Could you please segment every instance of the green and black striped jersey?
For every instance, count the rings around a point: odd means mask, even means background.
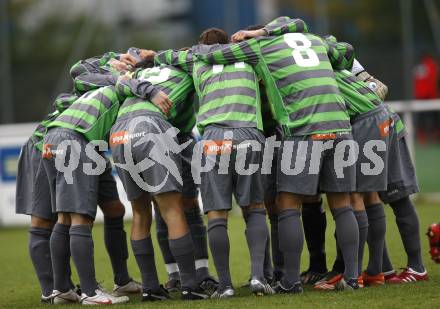
[[[211,51],[201,48],[196,51],[196,57],[208,63],[214,64],[227,64],[239,61],[244,61],[255,66],[256,72],[263,80],[277,120],[283,127],[286,135],[305,135],[336,132],[350,131],[351,127],[344,100],[339,91],[332,66],[344,66],[345,58],[341,56],[341,49],[351,50],[351,46],[347,44],[330,44],[316,35],[306,33],[307,26],[297,26],[303,23],[285,18],[277,20],[278,27],[266,27],[265,29],[269,36],[253,39],[239,43],[223,45],[221,49],[215,45]]]
[[[349,71],[347,70],[336,70],[335,74],[339,89],[346,102],[347,109],[350,119],[359,115],[367,112],[373,109],[382,104],[381,99],[369,88],[367,84],[362,81]]]
[[[359,79],[350,71],[353,66],[354,58],[355,54],[351,52],[345,53],[342,51],[340,55],[346,59],[343,61],[344,67],[339,66],[335,71],[335,76],[341,93],[345,100],[348,113],[351,119],[359,115],[367,112],[382,104],[382,100],[368,87],[368,85]],[[323,38],[330,44],[337,43],[336,37],[330,35]]]
[[[98,140],[107,140],[108,134],[116,118],[123,96],[119,94],[115,86],[107,86],[86,93],[80,97],[68,108],[64,111],[53,121],[48,126],[48,128],[59,127],[71,129],[85,136],[89,141]]]
[[[264,87],[260,86],[262,113],[263,129],[264,133],[268,136],[268,134],[272,134],[274,133],[276,128],[280,126],[279,125],[278,123],[275,119],[266,91]]]
[[[113,52],[108,52],[103,55],[94,57],[84,60],[80,60],[71,67],[70,74],[73,80],[75,93],[76,92],[81,95],[91,90],[94,90],[99,88],[116,84],[118,76],[121,74],[107,63],[112,59],[119,59],[120,54]]]
[[[34,146],[40,151],[44,150],[43,149],[43,139],[47,132],[48,128],[48,127],[60,114],[60,113],[57,109],[53,112],[48,114],[44,120],[39,123],[32,135],[32,140],[34,144]]]
[[[77,100],[79,97],[79,96],[73,93],[63,93],[59,95],[58,95],[54,102],[54,106],[56,110],[57,110],[61,113],[62,112],[70,106],[71,106],[73,102]]]
[[[42,151],[43,143],[43,139],[47,132],[49,125],[65,110],[79,97],[74,94],[68,93],[63,93],[58,95],[54,102],[53,106],[55,110],[47,115],[44,120],[39,123],[32,135],[32,139],[34,143],[34,145],[38,150]]]
[[[160,115],[166,119],[183,133],[187,133],[191,132],[195,124],[195,114],[193,100],[194,87],[191,77],[185,72],[176,67],[169,65],[162,65],[156,67],[139,70],[135,74],[135,79],[121,80],[117,85],[121,92],[125,93],[127,97],[119,110],[118,117],[127,116],[136,116],[148,111]],[[159,108],[154,105],[150,100],[158,91],[163,91],[170,99],[173,103],[172,107],[168,115],[164,115]]]
[[[202,134],[207,126],[213,125],[230,128],[245,127],[251,127],[263,130],[261,115],[261,105],[258,80],[252,67],[244,62],[239,62],[228,65],[209,65],[201,61],[192,61],[192,50],[180,51],[167,50],[160,53],[155,57],[155,63],[163,63],[180,67],[193,77],[194,86],[198,95],[197,124],[198,130]]]

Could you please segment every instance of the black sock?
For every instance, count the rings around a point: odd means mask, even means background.
[[[369,224],[367,214],[365,210],[361,210],[363,211],[354,211],[354,214],[356,218],[358,224],[359,234],[359,238],[358,259],[358,275],[359,277],[362,273],[362,265],[364,253],[364,250],[365,244],[367,240]]]
[[[142,286],[144,290],[157,291],[160,286],[157,273],[155,262],[154,251],[151,237],[147,237],[147,238],[139,240],[131,240],[132,249],[138,266],[139,267],[142,279]]]
[[[408,256],[408,267],[409,267],[418,272],[424,272],[425,269],[423,264],[421,252],[419,220],[415,208],[409,197],[407,197],[391,203],[390,204],[396,217],[396,221],[403,243],[406,252]]]
[[[104,217],[104,237],[105,245],[111,261],[114,277],[114,283],[120,286],[127,284],[131,279],[128,273],[127,263],[128,255],[128,250],[127,245],[126,234],[124,230],[124,226],[123,217],[116,218]]]
[[[279,244],[278,229],[278,215],[276,214],[272,214],[270,215],[269,216],[270,224],[271,232],[270,230],[271,236],[271,240],[272,258],[274,270],[274,274],[281,277],[284,273],[284,259],[283,254],[280,250]]]
[[[50,239],[50,248],[52,264],[54,283],[54,289],[62,292],[66,292],[72,288],[71,280],[70,278],[71,274],[70,261],[70,239],[69,232],[70,226],[56,223],[53,229]]]
[[[309,203],[303,203],[302,212],[302,218],[305,237],[310,256],[309,263],[309,269],[314,272],[323,273],[327,272],[325,245],[325,233],[327,224],[326,215],[323,207],[322,198],[319,202]]]
[[[344,276],[345,280],[357,279],[358,275],[358,260],[359,238],[359,230],[357,222],[351,206],[331,210],[333,217],[335,221],[337,238],[338,244],[341,250],[345,265]]]
[[[369,257],[368,266],[366,272],[370,275],[376,275],[382,272],[383,266],[383,260],[384,244],[386,229],[386,219],[383,205],[380,203],[377,204],[369,205],[366,208],[369,224],[367,241],[369,250]]]
[[[264,278],[264,268],[265,250],[267,241],[269,234],[266,222],[266,213],[265,209],[252,209],[248,211],[246,223],[246,232],[245,232],[251,259],[251,271],[252,277],[256,277],[262,279]]]
[[[279,219],[278,227],[279,243],[281,252],[283,252],[285,265],[283,281],[283,285],[288,288],[300,281],[300,261],[304,240],[304,236],[300,217],[301,213],[299,210],[289,209],[280,212],[278,217]]]
[[[384,241],[383,252],[383,257],[382,272],[386,273],[387,272],[394,271],[394,269],[392,265],[392,263],[389,256],[386,244],[386,240]]]
[[[179,279],[178,267],[175,259],[171,251],[169,246],[168,235],[168,230],[167,226],[165,222],[161,216],[158,209],[156,209],[155,214],[156,230],[156,234],[158,242],[162,255],[166,268],[168,275],[170,279]]]
[[[333,265],[332,270],[334,272],[340,273],[340,274],[344,273],[345,269],[344,259],[340,248],[338,244],[337,235],[335,229],[334,235],[336,247],[336,256],[335,261]]]
[[[30,256],[38,279],[40,284],[41,291],[43,296],[49,296],[52,292],[54,288],[53,285],[53,275],[51,258],[50,245],[50,239],[52,231],[48,229],[37,227],[30,227],[29,232],[29,240],[28,247]]]
[[[194,251],[196,263],[196,271],[197,281],[200,282],[205,279],[209,276],[208,261],[207,235],[207,231],[203,221],[201,213],[198,207],[193,208],[185,211],[185,215],[190,231],[191,235],[194,245]]]
[[[69,231],[70,237],[70,248],[72,257],[80,280],[81,290],[88,296],[92,296],[96,295],[97,284],[94,263],[94,248],[92,236],[92,228],[88,225],[72,225]]]
[[[230,247],[228,235],[227,230],[227,220],[219,218],[217,219],[213,219],[208,221],[208,232],[209,244],[211,252],[213,258],[219,281],[221,287],[232,286],[229,264],[229,255]]]
[[[264,273],[264,277],[271,280],[273,277],[273,271],[272,260],[270,252],[271,248],[271,244],[270,237],[268,237],[266,243],[265,248],[264,267],[263,271]]]
[[[178,265],[180,274],[181,282],[181,287],[186,288],[195,289],[197,286],[196,273],[195,269],[194,248],[193,241],[192,241],[190,233],[187,234],[177,239],[169,239],[169,246],[172,253]]]

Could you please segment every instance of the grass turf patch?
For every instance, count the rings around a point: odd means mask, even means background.
[[[228,230],[231,244],[231,270],[234,284],[237,289],[237,297],[227,300],[184,302],[177,300],[151,304],[140,303],[140,297],[133,297],[129,304],[116,306],[130,308],[144,308],[149,305],[158,308],[211,308],[223,308],[227,307],[244,308],[290,308],[294,306],[335,308],[348,307],[360,308],[371,307],[399,308],[406,307],[438,307],[438,282],[440,282],[440,265],[433,264],[428,255],[428,242],[424,234],[429,224],[440,221],[439,205],[418,204],[417,208],[421,223],[421,236],[424,261],[430,277],[430,281],[421,283],[367,288],[353,292],[319,292],[307,287],[304,294],[300,296],[278,295],[263,297],[256,297],[250,294],[247,288],[240,288],[248,279],[250,270],[249,255],[244,234],[244,227],[243,220],[237,216],[231,216]],[[0,308],[48,308],[39,303],[40,292],[38,284],[27,250],[28,229],[22,228],[0,229],[0,279]],[[102,225],[96,225],[94,232],[96,275],[106,288],[111,290],[113,286],[111,265],[104,246]],[[393,264],[396,269],[406,265],[406,257],[391,209],[386,205],[387,221],[387,243]],[[327,210],[327,241],[326,248],[329,268],[335,255],[335,244],[333,236],[334,224],[330,214]],[[166,276],[161,255],[154,236],[156,253],[156,261],[161,282],[165,282]],[[134,258],[129,248],[130,255],[128,263],[130,274],[137,280],[140,276]],[[307,249],[303,248],[302,271],[308,266],[308,256]],[[368,250],[365,251],[364,265],[368,259]],[[210,260],[211,273],[215,274],[212,261]],[[126,226],[127,235],[130,229],[129,222]],[[74,282],[78,282],[77,274],[74,274]]]

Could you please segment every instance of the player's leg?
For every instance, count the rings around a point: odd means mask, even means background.
[[[81,300],[81,304],[110,304],[123,303],[129,301],[128,297],[116,297],[111,295],[98,286],[95,275],[94,254],[93,255],[94,247],[92,236],[92,227],[96,214],[98,201],[99,181],[99,176],[95,175],[90,175],[82,168],[88,164],[96,163],[86,155],[85,151],[88,142],[83,136],[71,130],[58,128],[49,131],[45,138],[48,144],[57,145],[64,141],[70,141],[71,144],[61,149],[57,149],[57,156],[62,155],[61,159],[66,161],[62,163],[70,165],[72,160],[77,162],[77,167],[72,170],[68,170],[70,175],[60,171],[56,174],[55,184],[56,186],[56,212],[69,214],[71,222],[69,231],[70,243],[70,252],[77,270],[79,277],[82,291]]]
[[[207,229],[203,221],[198,199],[196,196],[192,197],[184,197],[190,195],[186,193],[184,187],[183,204],[185,217],[188,224],[194,245],[195,261],[197,281],[202,287],[205,290],[213,291],[217,288],[218,282],[210,275],[208,267],[208,254],[207,233]]]
[[[234,296],[234,292],[232,282],[229,263],[230,244],[227,229],[228,210],[212,210],[207,213],[208,219],[208,235],[210,248],[219,281],[219,285],[217,289],[211,297],[214,298],[224,298]],[[206,208],[204,203],[204,209]]]
[[[74,213],[70,213],[71,221],[71,226],[69,230],[71,254],[78,273],[83,294],[90,296],[96,295],[96,290],[98,289],[95,272],[93,252],[94,248],[92,234],[93,219],[85,215]]]
[[[312,144],[307,137],[286,137],[282,143],[278,153],[277,189],[278,193],[277,201],[279,246],[284,258],[284,274],[283,278],[275,289],[279,293],[289,293],[293,294],[302,293],[303,289],[300,280],[300,261],[304,240],[303,225],[301,221],[301,206],[303,202],[304,196],[312,196],[318,193],[319,176],[315,173],[310,173],[306,167],[307,161],[311,161],[312,149]],[[319,157],[318,164],[322,161]]]
[[[381,200],[390,204],[396,217],[396,222],[399,229],[408,259],[407,269],[401,273],[398,277],[387,281],[394,283],[428,280],[428,275],[424,266],[421,253],[419,219],[414,206],[410,198],[410,195],[419,191],[414,166],[411,159],[405,136],[399,136],[400,133],[394,132],[397,130],[394,126],[392,134],[396,135],[390,147],[393,147],[394,161],[398,163],[393,165],[390,174],[392,178],[389,182],[387,192],[380,192]]]
[[[149,194],[143,190],[128,171],[116,165],[116,169],[125,191],[128,199],[131,203],[133,214],[133,218],[130,239],[132,250],[142,278],[142,300],[147,301],[164,300],[169,298],[168,293],[160,287],[156,269],[154,251],[150,234],[151,224],[151,199]],[[125,155],[126,151],[125,147],[132,147],[132,161],[142,160],[149,152],[148,145],[144,143],[143,147],[136,147],[134,148],[130,145],[121,144],[112,146],[112,155],[115,163],[120,164],[125,164],[126,160]],[[112,132],[126,131],[129,126],[127,120],[118,122],[112,127]],[[141,175],[143,179],[147,179],[152,178],[155,182],[154,173],[150,175]],[[158,177],[163,176],[159,172]],[[147,131],[149,127],[143,128]],[[130,168],[136,168],[130,165]]]
[[[302,207],[302,218],[305,237],[309,253],[309,268],[301,274],[301,280],[303,284],[313,284],[322,279],[327,272],[325,245],[325,234],[327,223],[325,211],[323,205],[323,201],[320,195],[312,197],[304,197]]]
[[[21,214],[26,214],[31,216],[31,222],[29,230],[28,251],[36,274],[39,281],[41,292],[41,302],[50,302],[53,289],[53,275],[50,248],[50,236],[57,217],[52,212],[50,191],[48,179],[43,166],[42,158],[42,154],[36,147],[32,136],[21,149],[17,173],[16,196],[16,213]]]
[[[73,290],[74,286],[71,280],[71,276],[70,259],[71,255],[70,244],[70,236],[69,232],[71,225],[70,215],[67,213],[58,212],[58,219],[53,229],[50,240],[50,248],[54,282],[54,303],[60,303],[79,302],[79,297]]]
[[[369,224],[368,233],[369,255],[369,263],[367,269],[363,274],[364,284],[369,285],[384,284],[384,279],[382,273],[382,260],[383,244],[385,236],[385,216],[382,204],[376,192],[386,190],[388,181],[388,170],[390,150],[390,115],[383,104],[355,118],[352,122],[353,133],[354,139],[359,143],[359,157],[357,165],[357,192],[363,192],[363,199],[368,217]],[[376,142],[376,154],[382,162],[382,168],[374,173],[369,173],[365,171],[365,166],[371,166],[371,160],[366,157],[367,149],[367,143]],[[375,164],[375,168],[380,165]]]
[[[155,206],[155,213],[156,233],[157,239],[162,255],[165,265],[166,270],[168,275],[168,280],[165,285],[165,287],[168,291],[173,292],[180,290],[180,278],[178,266],[174,257],[169,247],[168,234],[168,228],[166,224],[161,215],[156,202],[153,199],[153,203]]]
[[[242,128],[240,129],[234,129],[234,141],[237,145],[237,149],[234,149],[230,161],[230,170],[233,176],[233,191],[236,201],[242,208],[246,208],[246,215],[245,219],[246,227],[245,233],[250,254],[251,260],[251,276],[250,287],[252,292],[257,295],[273,294],[274,292],[269,283],[265,280],[264,267],[266,249],[269,238],[269,233],[266,221],[266,212],[264,204],[264,192],[265,186],[264,177],[261,173],[261,165],[263,156],[262,150],[265,140],[264,136],[258,130],[250,128]],[[251,167],[251,165],[258,168],[253,172],[249,172],[245,167]],[[254,145],[249,144],[251,140]],[[257,145],[261,147],[254,147]]]
[[[99,202],[99,203],[104,215],[104,240],[107,252],[110,258],[114,276],[114,286],[113,293],[116,295],[126,295],[141,292],[141,285],[130,277],[127,266],[128,254],[128,249],[126,235],[123,218],[125,214],[125,207],[118,198],[114,200],[111,200]]]
[[[369,251],[369,259],[367,269],[363,274],[364,284],[371,285],[383,284],[385,281],[382,270],[383,266],[383,257],[386,228],[386,219],[383,205],[377,193],[375,192],[364,193],[364,201],[368,217],[369,226],[368,231],[368,237],[367,239]]]
[[[58,181],[58,175],[53,156],[48,156],[41,161],[46,175],[49,188],[52,210],[53,212],[57,213],[57,221],[53,228],[49,241],[53,275],[53,301],[55,304],[62,303],[79,302],[80,298],[73,290],[74,286],[71,280],[70,255],[70,238],[69,231],[71,223],[70,214],[60,211],[59,204],[56,203],[57,198],[60,193],[56,185]],[[44,140],[45,145],[53,145],[55,140],[50,131],[49,131]]]
[[[141,286],[130,277],[127,266],[128,254],[128,249],[126,235],[124,228],[124,223],[123,219],[125,214],[125,208],[119,199],[119,195],[117,189],[116,182],[112,174],[112,167],[110,162],[106,157],[107,166],[103,174],[99,175],[99,190],[98,203],[104,215],[104,242],[111,261],[114,277],[114,286],[113,293],[119,295],[124,295],[141,292]]]
[[[365,245],[367,240],[369,224],[367,215],[363,199],[363,193],[350,193],[350,201],[358,224],[359,236],[358,261],[358,272],[359,286],[363,287],[362,271],[364,252]]]
[[[338,134],[333,144],[333,148],[327,150],[323,158],[323,162],[320,177],[320,189],[324,192],[326,192],[327,198],[336,227],[336,231],[337,241],[344,259],[344,263],[345,267],[342,279],[335,285],[335,289],[358,289],[358,278],[359,226],[351,204],[350,194],[346,192],[352,192],[356,190],[356,165],[355,146],[351,134]],[[338,166],[346,166],[338,170]],[[339,147],[340,143],[344,147]]]
[[[421,274],[425,274],[426,270],[423,264],[420,241],[420,232],[419,221],[417,213],[411,200],[408,196],[396,201],[390,202],[390,204],[396,217],[396,220],[408,259],[407,267]]]
[[[174,191],[170,191],[155,195],[155,199],[158,205],[161,214],[168,227],[169,247],[178,265],[180,275],[182,290],[182,299],[202,299],[207,297],[207,295],[201,292],[197,283],[196,277],[194,253],[194,246],[188,226],[185,217],[182,202],[182,196],[180,192]]]
[[[326,193],[333,218],[335,222],[336,228],[337,241],[344,259],[345,270],[344,271],[343,277],[346,283],[354,283],[352,287],[356,288],[358,277],[358,263],[359,241],[359,229],[357,221],[350,203],[350,197],[348,193],[331,193]]]
[[[31,216],[31,226],[29,229],[29,235],[28,248],[31,259],[40,284],[42,295],[42,300],[52,294],[53,289],[53,275],[50,248],[50,238],[54,224],[52,220],[43,219],[35,216]]]
[[[264,266],[266,255],[266,250],[269,239],[269,233],[266,222],[266,211],[263,203],[253,203],[246,207],[246,229],[245,233],[250,254],[251,260],[251,276],[250,287],[253,293],[258,295],[269,294],[273,294],[274,292],[270,286],[270,282],[265,279]]]
[[[228,212],[232,207],[233,181],[233,177],[230,171],[231,166],[230,162],[231,152],[208,152],[206,147],[202,147],[197,150],[202,152],[202,166],[212,166],[213,168],[208,171],[201,172],[201,181],[200,188],[203,205],[203,210],[208,218],[208,236],[209,246],[219,280],[219,284],[216,290],[211,296],[211,298],[225,298],[234,296],[234,291],[230,272],[229,259],[230,244],[227,229],[227,222]],[[219,141],[224,139],[225,130],[213,127],[208,127],[205,131],[202,137],[203,143],[210,143],[213,141]],[[220,174],[220,167],[224,169]]]
[[[278,230],[278,211],[276,205],[276,183],[274,189],[274,197],[268,196],[267,191],[266,192],[264,204],[269,218],[270,228],[270,234],[268,240],[266,244],[264,266],[264,275],[266,279],[273,283],[275,283],[282,279],[283,271],[283,263],[282,254],[279,249]],[[274,176],[276,178],[276,170]]]
[[[266,186],[264,200],[264,204],[269,218],[270,226],[270,237],[268,237],[265,256],[264,271],[266,279],[271,278],[273,283],[280,281],[283,275],[284,263],[282,253],[279,248],[278,227],[278,211],[276,203],[277,193],[276,176],[277,178],[277,150],[275,149],[273,154],[272,165],[270,174],[266,175]],[[270,260],[270,254],[272,254],[272,260]]]
[[[300,216],[301,216],[301,211],[302,197],[288,192],[278,192],[277,206],[279,211],[278,216],[278,225],[279,245],[284,258],[284,275],[280,283],[280,287],[287,292],[288,291],[295,293],[302,293],[302,290],[300,280],[300,260],[303,247],[304,239],[303,229]],[[277,292],[282,292],[279,288]]]
[[[273,149],[271,164],[270,174],[266,175],[265,180],[266,184],[264,202],[269,219],[270,225],[270,236],[266,245],[267,247],[271,246],[270,248],[266,248],[265,261],[265,275],[266,279],[271,278],[272,284],[275,285],[281,280],[284,272],[284,266],[283,255],[279,248],[278,227],[278,211],[276,202],[277,196],[277,182],[278,160],[278,154],[279,148],[276,143],[283,141],[283,133],[281,127],[275,127],[268,131],[270,132],[265,131],[266,139],[264,152],[269,149]],[[270,260],[270,252],[272,255],[272,260]],[[261,165],[262,169],[267,167]],[[270,143],[274,143],[274,145],[270,145]],[[265,164],[264,159],[262,164]],[[270,271],[272,268],[272,274]]]
[[[190,231],[192,239],[194,243],[196,266],[197,280],[204,289],[209,290],[215,290],[217,282],[214,278],[210,276],[208,266],[208,255],[207,234],[207,230],[202,218],[199,202],[198,203],[199,190],[198,185],[196,185],[193,178],[191,168],[192,170],[191,163],[196,142],[194,136],[191,132],[186,134],[179,134],[178,139],[180,144],[190,143],[180,154],[182,162],[182,173],[183,185],[182,190],[183,204],[185,215]]]
[[[382,267],[382,271],[384,275],[385,282],[388,283],[390,279],[391,280],[393,281],[393,280],[397,279],[397,273],[394,268],[390,259],[386,243],[386,239],[384,242],[383,251],[383,258],[382,256],[383,262]]]
[[[151,205],[151,200],[148,194],[144,192],[137,198],[131,200],[133,215],[131,234],[131,244],[134,255],[142,277],[142,291],[143,301],[147,301],[164,300],[169,298],[168,294],[161,288],[158,277],[155,263],[154,250],[151,235],[150,233],[152,220]]]

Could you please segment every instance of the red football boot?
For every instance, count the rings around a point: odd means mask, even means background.
[[[436,223],[431,225],[428,229],[427,235],[429,240],[430,247],[430,251],[429,252],[433,261],[437,263],[440,263],[440,223]]]
[[[417,272],[412,269],[408,267],[398,275],[395,277],[388,280],[387,283],[394,284],[407,283],[411,282],[426,281],[428,280],[428,274],[426,270],[422,273]]]

